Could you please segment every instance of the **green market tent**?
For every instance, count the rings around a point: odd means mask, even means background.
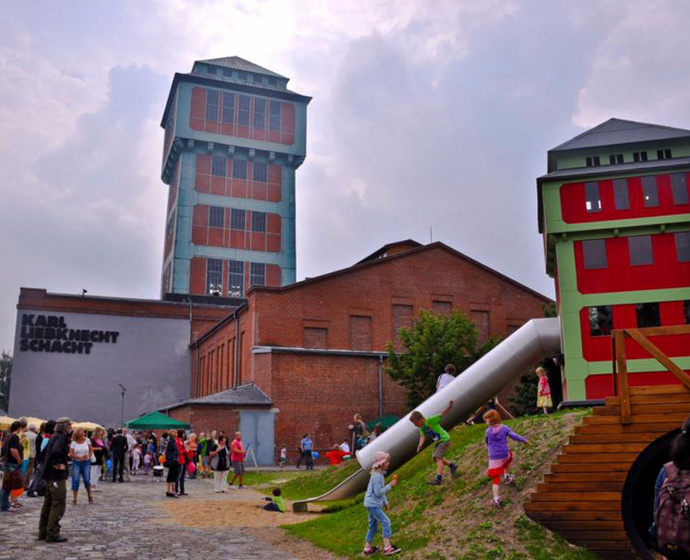
[[[139,430],[146,429],[190,429],[190,424],[175,419],[156,411],[155,411],[125,423],[126,427]]]
[[[369,430],[373,430],[376,425],[379,424],[381,425],[381,430],[384,431],[388,429],[396,423],[400,418],[394,415],[386,415],[368,423],[367,426]]]

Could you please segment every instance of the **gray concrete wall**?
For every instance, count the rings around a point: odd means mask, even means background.
[[[190,321],[181,319],[142,318],[92,314],[50,312],[35,310],[18,310],[10,397],[9,414],[14,417],[31,416],[47,419],[67,416],[77,421],[95,421],[108,427],[120,425],[121,403],[120,382],[126,387],[124,417],[126,421],[157,408],[190,398],[191,354],[188,348],[190,337]],[[23,323],[24,315],[33,316],[31,321],[37,329],[38,316],[56,316],[64,319],[53,331],[40,333]],[[60,342],[27,339],[30,334],[63,337]],[[48,344],[56,351],[32,351],[30,347],[45,349]],[[93,334],[95,330],[119,335]]]

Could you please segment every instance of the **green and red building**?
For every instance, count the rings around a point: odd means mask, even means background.
[[[565,399],[570,402],[601,399],[614,393],[612,367],[612,329],[690,324],[690,130],[615,119],[611,119],[548,151],[548,174],[538,178],[539,230],[543,234],[547,273],[555,279],[558,310],[561,322],[564,357],[563,386]],[[626,349],[631,385],[676,384],[676,379],[632,340],[627,340]],[[690,336],[673,335],[653,338],[653,342],[683,369],[690,372]]]
[[[161,178],[169,187],[161,289],[161,294],[183,294],[243,297],[251,285],[280,286],[296,281],[295,221],[296,171],[306,157],[306,113],[310,98],[287,89],[288,78],[236,56],[195,61],[191,73],[175,73],[160,126],[165,129]]]

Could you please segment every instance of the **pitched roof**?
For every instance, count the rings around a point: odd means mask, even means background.
[[[269,406],[273,404],[269,396],[260,389],[253,383],[249,383],[235,388],[184,401],[171,406],[164,410],[168,410],[188,405],[219,405],[242,406]]]
[[[590,129],[560,145],[553,148],[548,152],[565,151],[600,147],[605,146],[668,140],[683,138],[690,138],[690,130],[614,118],[610,119],[601,124]]]
[[[286,77],[237,56],[232,56],[228,57],[225,57],[195,61],[195,63],[200,63],[213,65],[243,71],[251,72],[284,79],[288,79]]]

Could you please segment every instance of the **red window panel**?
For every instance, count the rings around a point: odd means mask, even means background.
[[[267,216],[267,225],[266,229],[267,233],[276,234],[281,234],[281,217],[279,214],[269,213]]]
[[[210,194],[222,196],[226,196],[226,179],[223,177],[212,176],[211,181]]]
[[[203,120],[205,117],[206,89],[199,87],[194,87],[192,91],[192,95],[190,111],[190,118],[195,119],[199,119]]]
[[[574,243],[578,290],[585,294],[687,287],[690,283],[690,262],[678,262],[675,249],[675,238],[673,234],[657,234],[651,236],[653,257],[653,264],[640,266],[631,266],[628,237],[606,238],[607,269],[585,269],[582,242],[578,241]]]
[[[267,236],[267,251],[276,253],[281,251],[281,235],[269,234]]]
[[[196,205],[193,210],[193,225],[198,226],[208,226],[208,206],[202,205]]]
[[[252,186],[252,199],[264,201],[267,200],[267,196],[268,186],[266,183],[258,182],[254,182]]]
[[[615,200],[612,180],[602,180],[598,182],[602,209],[598,212],[588,212],[585,203],[585,182],[571,183],[561,185],[560,194],[563,220],[567,223],[580,223],[627,219],[665,215],[672,215],[690,212],[690,203],[679,205],[674,204],[672,191],[671,178],[669,174],[660,174],[655,176],[659,198],[659,206],[645,208],[641,177],[627,178],[629,209],[619,210],[615,209]],[[686,173],[686,183],[690,181],[690,173]]]
[[[196,175],[195,182],[195,190],[200,193],[208,194],[210,191],[210,181],[211,177],[208,175]]]
[[[216,121],[211,121],[207,120],[205,121],[204,130],[206,132],[215,133],[219,133],[219,123]]]
[[[231,196],[238,198],[247,198],[247,181],[243,179],[233,179],[231,189]]]
[[[268,184],[267,200],[271,202],[280,202],[282,199],[282,186],[274,184]]]
[[[208,241],[208,226],[192,226],[192,242],[197,245],[207,245]]]
[[[295,107],[292,103],[284,102],[283,101],[281,109],[281,131],[288,133],[295,133]]]
[[[266,265],[266,285],[269,286],[276,287],[281,286],[282,282],[281,277],[281,268],[277,265]]]
[[[206,259],[198,257],[194,257],[191,261],[190,268],[190,294],[205,294],[206,274]]]
[[[601,399],[614,395],[613,380],[613,375],[590,375],[585,379],[586,398],[590,400]],[[659,371],[657,372],[647,372],[629,373],[629,385],[634,386],[667,385],[675,385],[681,383],[670,371]]]
[[[251,244],[250,249],[256,251],[266,251],[266,233],[259,233],[251,232]]]
[[[282,166],[274,164],[270,164],[268,167],[268,183],[282,185]]]
[[[238,249],[245,249],[245,232],[237,230],[230,230],[230,247]]]
[[[196,161],[196,175],[210,175],[211,171],[211,156],[204,154],[197,154]]]
[[[209,230],[209,240],[208,244],[211,246],[222,247],[223,245],[223,234],[224,230],[222,228],[210,227]]]

